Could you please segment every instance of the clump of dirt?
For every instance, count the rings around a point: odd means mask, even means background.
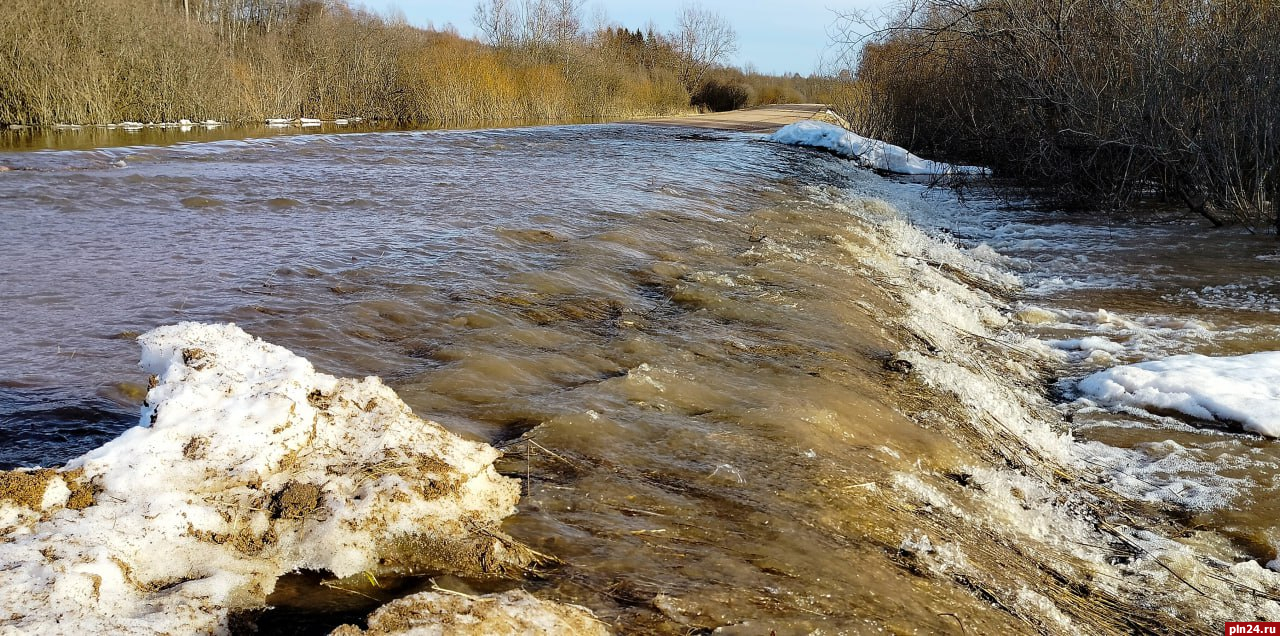
[[[308,401],[310,405],[318,410],[325,411],[331,408],[332,404],[332,396],[327,395],[318,389],[314,389],[308,395]]]
[[[384,570],[401,573],[446,572],[462,577],[483,580],[518,578],[561,563],[558,559],[538,552],[499,532],[488,532],[472,538],[448,537],[419,534],[398,536],[392,543],[381,564]]]
[[[67,509],[82,510],[94,505],[97,495],[102,489],[90,480],[85,479],[84,468],[77,468],[63,473],[62,476],[71,492],[66,505]]]
[[[210,364],[209,354],[202,348],[186,348],[182,349],[183,363],[196,370],[202,370]]]
[[[240,552],[247,555],[256,555],[277,542],[279,538],[274,528],[268,529],[266,533],[260,534],[253,533],[249,528],[245,527],[234,533],[222,533],[197,529],[188,523],[187,534],[201,540],[217,545],[230,545]]]
[[[440,459],[427,455],[423,455],[418,458],[417,469],[420,475],[436,475],[440,477],[434,479],[425,477],[415,482],[415,488],[425,497],[429,499],[452,496],[457,493],[463,482],[456,478],[447,477],[453,472],[453,468]]]
[[[194,436],[184,446],[182,452],[183,456],[189,460],[200,460],[206,458],[209,445],[209,439],[201,436]]]
[[[21,470],[13,470],[0,473],[0,501],[8,501],[33,510],[40,510],[43,498],[50,481],[58,474],[54,469],[40,469],[35,471]]]
[[[293,519],[306,518],[315,512],[319,507],[322,493],[320,487],[314,484],[295,482],[291,481],[273,497],[270,508],[273,518],[286,518]]]

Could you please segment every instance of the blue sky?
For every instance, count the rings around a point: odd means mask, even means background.
[[[751,62],[760,71],[771,73],[812,73],[829,46],[828,29],[835,17],[829,7],[843,10],[885,4],[874,0],[700,0],[700,6],[719,12],[732,23],[739,35],[739,50],[733,63],[740,66]],[[463,35],[473,35],[475,30],[471,18],[475,2],[471,0],[356,0],[352,4],[361,4],[380,13],[397,6],[413,25],[426,26],[429,21],[438,27],[451,22]],[[676,14],[687,0],[587,0],[584,9],[589,21],[597,8],[602,8],[612,22],[631,28],[643,27],[650,19],[663,31],[673,28]]]

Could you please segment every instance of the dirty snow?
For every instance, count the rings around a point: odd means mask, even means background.
[[[863,137],[836,125],[817,121],[802,121],[787,125],[773,134],[769,139],[786,144],[824,148],[856,161],[868,168],[901,174],[916,175],[973,174],[988,174],[988,169],[975,166],[959,166],[920,158],[901,147],[879,140]]]
[[[492,464],[500,452],[484,444],[467,441],[419,418],[378,378],[348,379],[317,373],[306,359],[248,335],[234,325],[185,323],[156,329],[140,337],[143,368],[156,375],[142,410],[141,425],[74,461],[51,477],[42,498],[28,497],[27,507],[0,499],[0,602],[5,618],[0,634],[169,633],[225,632],[229,615],[235,610],[260,607],[280,575],[300,569],[327,571],[341,577],[367,572],[428,570],[471,576],[516,573],[537,557],[498,531],[500,521],[515,511],[519,482],[498,475]],[[87,485],[95,491],[91,505],[72,506],[71,486],[83,492]]]

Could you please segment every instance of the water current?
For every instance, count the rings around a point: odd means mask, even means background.
[[[930,578],[910,558],[931,526],[920,517],[931,492],[968,489],[982,454],[921,417],[920,392],[885,368],[905,338],[885,317],[895,312],[893,285],[869,274],[866,260],[897,255],[877,243],[871,217],[904,215],[916,225],[1021,278],[1024,287],[1008,299],[1009,329],[1062,350],[1050,387],[1062,431],[1070,431],[1107,484],[1135,501],[1171,506],[1188,531],[1208,531],[1239,559],[1275,559],[1280,453],[1271,440],[1164,414],[1108,409],[1077,401],[1075,381],[1097,369],[1187,352],[1228,355],[1280,349],[1280,250],[1274,240],[1215,230],[1174,212],[1071,216],[980,194],[960,202],[951,192],[880,177],[831,155],[767,142],[762,136],[634,125],[592,125],[473,131],[399,131],[306,135],[0,153],[0,271],[0,467],[61,464],[134,426],[147,380],[137,368],[136,334],[177,321],[227,321],[305,356],[326,374],[383,377],[416,412],[457,432],[507,449],[500,468],[526,485],[509,532],[566,564],[530,587],[547,596],[580,604],[627,631],[683,634],[725,626],[729,633],[793,633],[818,629],[985,633],[1026,628],[1029,615],[974,573],[999,573],[1013,544],[954,558],[968,573]],[[1105,338],[1111,346],[1078,345],[1089,337]],[[1066,630],[1041,616],[1040,631]]]

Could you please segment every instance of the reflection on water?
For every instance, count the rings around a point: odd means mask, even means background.
[[[263,124],[248,125],[208,124],[174,125],[122,128],[118,126],[70,126],[55,128],[28,128],[0,130],[0,152],[52,150],[56,151],[141,146],[163,146],[181,143],[198,143],[255,137],[266,137],[324,132],[354,132],[388,130],[388,125],[369,122],[350,123],[340,126],[330,122],[317,126],[270,126]],[[5,155],[0,154],[0,165],[8,165]]]
[[[63,462],[129,425],[146,381],[135,368],[134,334],[180,320],[229,321],[311,359],[320,370],[339,375],[382,375],[419,414],[507,449],[500,468],[525,482],[521,510],[508,525],[511,534],[567,562],[553,577],[533,585],[543,594],[589,606],[607,621],[641,631],[685,634],[734,624],[741,633],[790,633],[821,628],[956,631],[979,633],[1020,630],[1027,625],[989,601],[981,581],[929,579],[905,564],[903,536],[927,519],[894,488],[904,474],[919,474],[941,492],[964,493],[983,454],[911,420],[897,395],[909,387],[880,363],[904,345],[880,320],[894,292],[864,276],[871,229],[820,189],[919,200],[915,184],[889,184],[838,159],[737,134],[614,125],[487,131],[385,132],[223,140],[173,146],[7,154],[0,205],[0,413],[0,464]],[[1071,221],[987,202],[965,209],[920,204],[918,222],[994,248],[1029,281],[1023,304],[1050,317],[1024,326],[1049,339],[1092,334],[1108,323],[1127,360],[1180,350],[1219,351],[1275,347],[1272,245],[1217,233],[1218,255],[1187,238],[1183,222]],[[1260,466],[1239,471],[1263,489],[1277,464],[1268,442],[1188,429],[1178,439],[1198,453],[1258,453]],[[1081,436],[1127,447],[1169,438],[1164,429],[1085,426],[1089,414],[1075,418]],[[974,559],[996,577],[1019,548],[993,541]],[[1270,511],[1239,507],[1208,522],[1270,528]],[[1231,297],[1232,282],[1244,282],[1259,301],[1240,312],[1202,299]],[[1089,369],[1082,357],[1066,375]]]
[[[194,122],[188,125],[172,123],[125,128],[118,125],[80,126],[64,126],[52,128],[30,128],[0,129],[0,165],[9,165],[5,152],[84,150],[107,148],[128,148],[140,146],[154,146],[301,135],[392,131],[405,129],[401,126],[385,121],[350,120],[340,124],[330,121],[303,126],[297,123],[269,125],[261,122],[252,124],[240,123],[231,124]],[[511,127],[546,125],[546,120],[538,121],[510,121],[505,124]],[[586,120],[566,120],[557,122],[564,124],[593,123]],[[439,127],[423,126],[413,130],[439,130]],[[449,129],[459,129],[456,125]]]

